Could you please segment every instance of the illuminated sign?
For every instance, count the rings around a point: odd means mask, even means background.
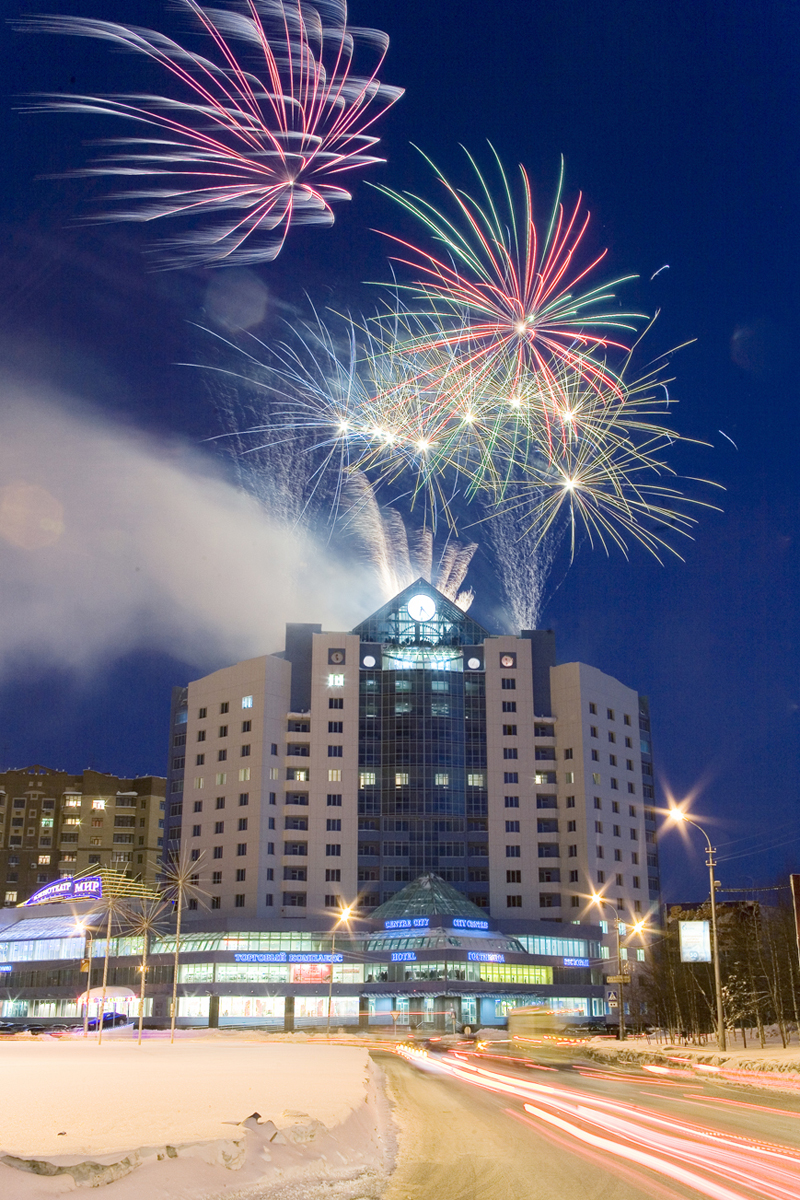
[[[480,920],[457,919],[453,919],[452,924],[453,928],[479,929],[484,930],[488,930],[489,926],[489,922]]]
[[[399,962],[416,961],[416,953],[412,951],[404,951],[402,952],[393,952],[391,955],[391,962]]]
[[[416,928],[427,928],[429,925],[429,918],[407,918],[388,920],[384,921],[384,926],[385,930]]]
[[[591,964],[589,959],[587,958],[563,957],[563,965],[567,967],[590,967]]]
[[[468,952],[468,960],[478,962],[505,963],[505,955],[497,953]]]
[[[11,964],[0,964],[0,972],[5,973],[11,972],[13,968]]]
[[[72,900],[97,899],[102,897],[102,878],[98,876],[91,876],[78,879],[66,878],[47,885],[36,892],[25,902],[26,906],[39,904],[53,901]]]
[[[343,963],[343,955],[339,953],[332,954],[328,953],[298,953],[281,951],[283,952],[238,952],[234,954],[234,961],[241,963]]]
[[[711,951],[709,925],[709,921],[686,921],[682,920],[678,922],[680,939],[680,958],[682,962],[711,962]]]

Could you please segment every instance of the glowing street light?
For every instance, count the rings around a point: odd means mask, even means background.
[[[87,975],[85,999],[83,1027],[83,1034],[84,1038],[88,1038],[88,1027],[91,981],[92,950],[93,936],[91,929],[87,926],[80,922],[76,922],[75,928],[77,933],[84,935],[84,957],[87,963]]]
[[[329,990],[327,1016],[326,1036],[330,1036],[331,1017],[332,1005],[332,987],[334,967],[335,949],[335,942],[336,932],[340,924],[344,924],[347,926],[352,913],[353,905],[348,905],[342,909],[333,929],[331,949],[331,959],[329,979]]]
[[[716,864],[716,849],[712,846],[708,834],[694,819],[686,815],[685,811],[678,807],[673,807],[669,815],[671,820],[678,824],[692,825],[699,830],[705,839],[707,856],[706,863],[709,869],[711,905],[712,945],[716,998],[716,1016],[718,1048],[722,1051],[726,1050],[726,1039],[722,995],[716,908],[716,884],[714,868]]]
[[[599,907],[604,905],[614,910],[617,952],[617,974],[619,978],[623,977],[621,950],[621,939],[620,920],[616,904],[597,893],[592,893],[591,902]],[[620,991],[619,1008],[619,1040],[625,1040],[625,1007],[624,984],[619,984]],[[638,923],[640,932],[643,921]]]

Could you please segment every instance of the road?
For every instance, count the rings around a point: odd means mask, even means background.
[[[800,1099],[707,1082],[685,1074],[664,1075],[634,1067],[605,1068],[553,1053],[526,1067],[497,1057],[438,1055],[411,1060],[377,1051],[374,1056],[385,1071],[399,1131],[399,1160],[383,1200],[612,1200],[757,1200],[797,1200],[800,1195]]]

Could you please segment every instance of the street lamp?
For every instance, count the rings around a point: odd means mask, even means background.
[[[621,950],[621,941],[620,920],[617,909],[616,904],[594,892],[590,901],[599,906],[605,905],[614,909],[617,951],[617,974],[619,979],[623,978]],[[619,1016],[619,1040],[625,1040],[625,1007],[624,984],[620,983]]]
[[[352,911],[352,905],[349,905],[342,909],[333,929],[331,949],[331,959],[329,981],[329,990],[327,1016],[326,1036],[330,1036],[331,1015],[332,1005],[332,987],[334,966],[335,948],[335,939],[338,926],[343,923],[345,924],[349,921]]]
[[[91,976],[92,952],[93,935],[91,929],[80,922],[77,922],[75,927],[77,932],[84,934],[84,957],[87,963],[86,999],[84,1008],[83,1033],[84,1038],[88,1038],[88,1028]]]
[[[717,1028],[717,1036],[718,1048],[722,1051],[726,1051],[726,1039],[723,1008],[716,909],[715,850],[711,843],[708,833],[692,818],[688,817],[682,809],[675,807],[670,811],[670,819],[679,824],[689,824],[697,828],[706,840],[707,865],[709,869],[710,887],[713,960],[716,996]]]

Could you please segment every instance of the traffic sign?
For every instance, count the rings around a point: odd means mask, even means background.
[[[609,1002],[613,1001],[617,1001],[618,997],[616,991],[610,991],[607,998]]]
[[[608,1005],[610,1009],[614,1009],[618,1007],[618,1001],[614,1000],[609,1000]]]
[[[624,975],[617,975],[613,976],[607,976],[607,982],[609,983],[622,984],[630,982],[629,978]]]

